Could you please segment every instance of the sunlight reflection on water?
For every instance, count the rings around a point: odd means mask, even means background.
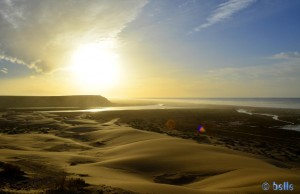
[[[96,112],[113,111],[131,110],[149,110],[166,109],[177,109],[182,107],[176,107],[166,106],[162,104],[154,104],[156,105],[152,105],[134,106],[128,106],[112,107],[108,107],[94,108],[90,109],[72,110],[59,110],[43,111],[46,112]]]

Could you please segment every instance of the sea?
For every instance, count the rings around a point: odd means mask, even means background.
[[[164,102],[176,102],[180,103],[197,104],[218,105],[225,105],[242,106],[259,107],[278,108],[299,109],[300,109],[300,98],[148,98],[144,100],[150,100]]]

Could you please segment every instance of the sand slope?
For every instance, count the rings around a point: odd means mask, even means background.
[[[130,127],[117,125],[114,119],[110,122],[101,124],[91,120],[85,119],[81,124],[79,119],[76,123],[64,123],[64,129],[57,131],[52,134],[20,134],[12,135],[0,134],[0,161],[16,162],[27,172],[34,174],[50,173],[56,169],[63,169],[72,175],[81,175],[89,183],[97,185],[103,184],[143,193],[175,193],[228,193],[245,192],[262,193],[261,184],[266,181],[270,183],[274,181],[281,182],[288,181],[297,185],[300,177],[296,171],[279,168],[243,153],[219,147],[199,144],[189,140],[172,137],[162,134],[138,130]],[[44,166],[43,168],[37,168],[37,164]]]

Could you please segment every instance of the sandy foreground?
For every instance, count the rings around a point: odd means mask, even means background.
[[[128,125],[120,123],[117,118],[101,121],[86,114],[78,114],[71,116],[65,116],[53,113],[27,112],[2,112],[0,116],[1,128],[9,130],[24,130],[24,133],[11,134],[5,133],[0,133],[0,161],[17,166],[25,173],[26,180],[19,181],[19,188],[13,184],[2,184],[2,190],[45,191],[53,178],[57,179],[64,172],[70,177],[79,177],[92,186],[105,185],[138,193],[169,194],[224,193],[272,193],[272,191],[263,191],[261,187],[262,183],[268,182],[272,188],[273,180],[277,183],[288,182],[294,184],[294,192],[299,190],[299,168],[281,168],[251,154],[230,149],[225,147],[198,143],[190,139],[185,139],[164,134],[132,128]],[[101,193],[122,193],[117,191],[103,191]],[[26,131],[31,128],[30,132]]]

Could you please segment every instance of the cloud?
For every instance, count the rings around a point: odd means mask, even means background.
[[[197,78],[197,80],[208,80],[209,82],[222,83],[226,82],[231,83],[240,84],[245,86],[253,82],[262,82],[270,84],[270,85],[279,83],[283,85],[290,80],[298,80],[294,83],[298,86],[299,81],[300,83],[300,76],[299,78],[300,70],[299,60],[285,60],[283,61],[271,61],[271,63],[262,65],[256,64],[249,66],[242,66],[238,67],[238,66],[218,68],[211,69],[204,72],[201,78]]]
[[[207,74],[207,76],[217,81],[224,80],[235,82],[244,82],[246,83],[252,80],[279,80],[291,78],[296,78],[300,80],[300,77],[298,76],[300,72],[300,67],[298,62],[296,61],[283,61],[285,62],[271,64],[267,65],[256,65],[245,67],[235,67],[221,68],[209,71]]]
[[[44,0],[28,0],[24,1],[16,0],[0,0],[0,60],[5,60],[27,66],[39,72],[50,72],[63,67],[67,64],[70,56],[76,47],[82,44],[94,43],[110,38],[117,38],[118,34],[134,19],[142,8],[148,2],[145,0],[133,0],[119,1],[97,0],[66,0],[62,1]]]
[[[283,59],[287,60],[294,59],[300,59],[300,53],[295,51],[296,52],[283,52],[275,54],[269,58],[273,59]]]
[[[232,15],[238,12],[247,7],[251,4],[255,2],[255,0],[227,0],[229,1],[219,4],[217,9],[214,10],[212,14],[208,17],[206,23],[203,24],[195,28],[194,31],[200,31],[200,30],[211,26],[215,24],[223,21],[230,18]]]
[[[0,60],[3,60],[13,63],[27,66],[28,68],[33,69],[37,72],[42,72],[42,68],[41,70],[37,65],[36,67],[35,62],[30,63],[32,64],[27,64],[27,63],[17,58],[13,58],[8,56],[2,55],[0,55]]]
[[[0,68],[0,72],[4,74],[7,74],[8,73],[8,69],[6,68],[2,68],[1,70]]]
[[[193,82],[190,82],[191,87],[196,88],[204,88],[203,94],[207,93],[213,96],[219,96],[221,95],[227,97],[237,96],[246,97],[268,97],[272,96],[281,97],[296,97],[300,95],[299,87],[300,77],[299,78],[300,70],[299,61],[292,61],[283,61],[276,63],[265,65],[257,65],[241,67],[232,67],[212,69],[204,73]]]

